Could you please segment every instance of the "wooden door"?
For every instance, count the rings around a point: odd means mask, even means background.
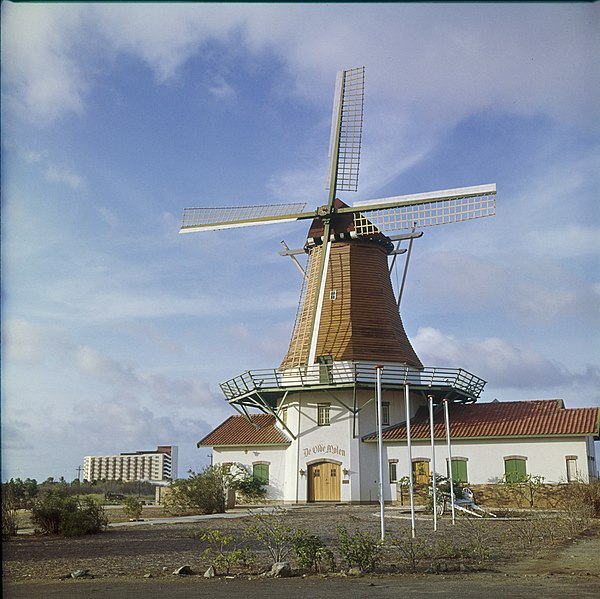
[[[329,501],[340,501],[340,465],[330,462],[321,462],[309,465],[308,469],[309,485],[309,494],[308,501],[312,502]]]
[[[413,461],[413,480],[415,484],[429,484],[429,462],[424,460]]]

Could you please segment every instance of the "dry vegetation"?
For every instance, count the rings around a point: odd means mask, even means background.
[[[203,574],[219,552],[224,555],[242,547],[255,555],[254,560],[231,561],[230,568],[232,574],[257,575],[269,568],[273,561],[267,539],[248,534],[249,530],[262,522],[238,508],[241,517],[204,519],[194,523],[144,524],[135,526],[113,527],[98,535],[73,538],[21,535],[4,544],[4,580],[60,578],[76,570],[86,569],[95,576],[159,577],[169,575],[180,566],[189,565],[195,573]],[[519,514],[519,518],[487,519],[458,518],[454,526],[446,516],[440,522],[439,530],[433,533],[430,516],[421,516],[417,521],[417,537],[413,540],[410,534],[410,520],[404,511],[390,507],[386,512],[386,544],[379,548],[373,570],[386,573],[492,570],[572,542],[579,535],[599,535],[598,523],[580,514],[558,513]],[[340,527],[357,540],[356,551],[369,552],[378,541],[379,523],[377,506],[301,506],[268,517],[275,534],[302,529],[306,535],[314,535],[334,556],[336,573],[357,564],[348,563],[339,532]],[[217,530],[233,541],[220,549],[211,544],[209,531]],[[107,510],[112,521],[127,521],[126,514],[120,509]],[[288,541],[289,551],[285,556],[296,569],[300,565]],[[160,509],[144,508],[144,519],[162,515]],[[331,565],[323,564],[323,570],[332,570]]]

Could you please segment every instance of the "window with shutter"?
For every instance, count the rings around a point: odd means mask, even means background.
[[[512,456],[504,459],[505,475],[506,482],[515,483],[525,480],[527,476],[526,465],[526,457]]]
[[[260,481],[264,484],[269,484],[269,465],[262,463],[258,463],[253,465],[253,477]]]
[[[454,483],[459,484],[464,484],[468,483],[467,460],[466,458],[452,458],[452,478]],[[450,461],[446,460],[447,473],[447,477],[450,478],[450,473],[449,462]]]

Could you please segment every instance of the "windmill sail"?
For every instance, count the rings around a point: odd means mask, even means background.
[[[364,66],[339,72],[337,77],[332,122],[327,203],[312,211],[306,211],[304,203],[208,208],[185,208],[180,232],[208,231],[308,219],[313,219],[305,248],[308,254],[308,263],[290,347],[281,365],[281,369],[313,364],[322,360],[367,360],[399,362],[420,370],[422,366],[406,335],[397,308],[389,277],[387,258],[393,251],[393,242],[385,235],[395,231],[446,224],[495,215],[496,184],[460,188],[357,202],[351,207],[336,198],[338,191],[356,191],[358,186],[364,103]]]
[[[359,67],[338,73],[332,121],[329,156],[330,160],[330,177],[327,189],[337,191],[357,191],[361,149],[364,103],[364,83],[365,67]]]
[[[426,193],[355,202],[353,208],[342,212],[353,212],[355,228],[358,235],[371,235],[375,230],[385,232],[446,224],[495,215],[496,184],[484,185],[444,190]]]
[[[265,224],[287,222],[304,218],[311,218],[313,213],[303,213],[306,203],[289,203],[285,204],[208,208],[188,208],[184,209],[180,233],[216,230]]]

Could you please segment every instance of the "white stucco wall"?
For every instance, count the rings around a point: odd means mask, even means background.
[[[526,458],[527,474],[544,477],[545,482],[552,483],[567,482],[566,456],[577,456],[578,473],[582,480],[589,480],[588,455],[589,444],[585,438],[570,437],[570,438],[538,439],[497,439],[485,441],[462,441],[456,440],[452,442],[452,458],[467,458],[467,468],[468,482],[472,484],[484,484],[496,482],[504,476],[504,458],[508,456],[521,456]],[[390,459],[398,459],[398,477],[408,476],[409,469],[408,451],[406,445],[386,445],[386,461]],[[435,447],[436,470],[439,474],[446,475],[446,462],[448,455],[445,443],[441,443]],[[431,460],[432,453],[429,443],[412,443],[412,459],[423,458]]]
[[[214,463],[238,462],[247,466],[251,473],[254,462],[269,462],[270,483],[268,487],[268,499],[290,503],[305,503],[308,499],[308,467],[316,462],[331,461],[340,465],[340,502],[377,501],[379,496],[379,467],[377,442],[362,443],[360,439],[365,435],[376,431],[376,410],[375,391],[361,390],[354,396],[351,389],[338,389],[332,394],[321,392],[290,393],[281,407],[287,407],[287,431],[278,425],[290,439],[290,446],[213,449]],[[484,484],[498,481],[504,474],[504,458],[508,456],[521,456],[526,458],[527,474],[543,476],[547,483],[566,482],[566,456],[577,456],[578,477],[585,481],[594,477],[597,469],[593,439],[584,437],[564,438],[510,439],[491,439],[484,441],[452,441],[453,458],[466,458],[468,482],[472,484]],[[397,478],[409,475],[409,462],[406,444],[384,443],[384,491],[386,500],[394,499],[396,486],[389,482],[388,460],[397,460]],[[382,400],[390,405],[390,426],[405,421],[404,397],[402,391],[384,391]],[[444,439],[436,445],[436,471],[445,476],[447,451]],[[428,442],[413,442],[412,458],[431,459],[431,448]],[[317,420],[318,404],[330,404],[330,426],[319,426]],[[411,395],[411,418],[427,401],[420,396]],[[351,409],[355,406],[360,409],[355,424]]]
[[[213,448],[213,464],[217,465],[225,463],[238,463],[246,466],[251,475],[253,464],[258,463],[269,463],[269,485],[266,486],[268,498],[272,500],[282,500],[285,475],[285,452],[279,448],[267,447],[254,447],[246,449],[231,449]]]

